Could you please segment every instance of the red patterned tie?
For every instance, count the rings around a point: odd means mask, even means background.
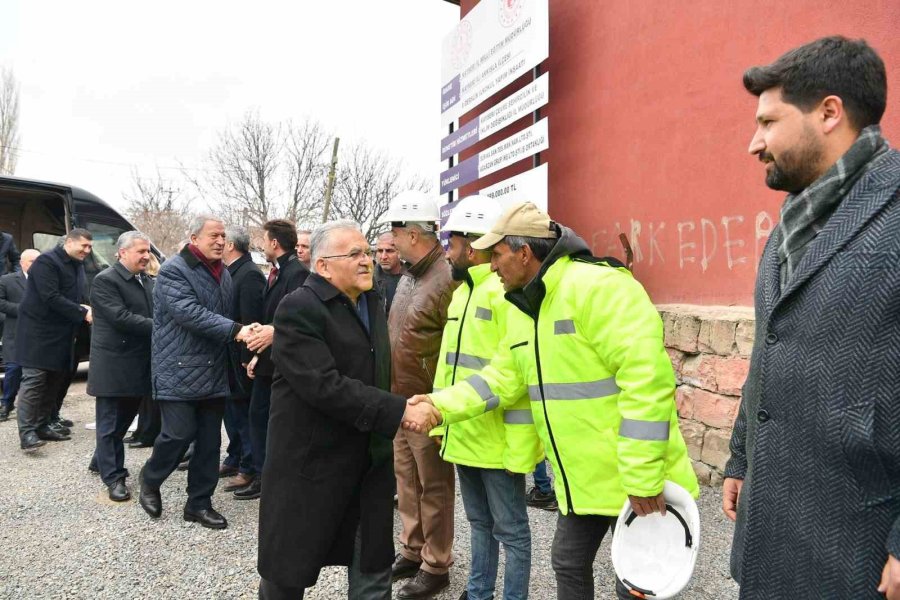
[[[279,270],[277,266],[270,269],[267,282],[268,288],[272,287],[277,279],[278,272]]]

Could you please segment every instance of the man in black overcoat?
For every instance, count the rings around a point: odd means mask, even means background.
[[[137,413],[142,398],[151,394],[150,371],[152,320],[153,310],[152,293],[153,281],[144,274],[150,259],[150,240],[146,235],[136,231],[122,233],[117,241],[118,261],[94,277],[90,295],[94,318],[91,340],[91,362],[88,376],[87,393],[96,397],[96,441],[95,460],[103,483],[107,486],[110,500],[122,502],[131,498],[126,483],[127,472],[124,466],[124,436]]]
[[[220,477],[236,476],[223,488],[226,492],[238,490],[250,484],[256,476],[252,456],[249,428],[249,406],[253,382],[247,374],[246,367],[254,354],[243,345],[231,345],[232,359],[229,374],[231,394],[227,399],[224,421],[229,440],[226,457],[219,469]],[[241,323],[260,323],[263,315],[263,298],[267,280],[253,261],[250,251],[250,236],[244,227],[230,226],[226,228],[226,241],[223,259],[232,278],[232,292],[230,318]]]
[[[19,305],[24,297],[27,280],[27,273],[31,265],[40,254],[36,249],[27,249],[21,253],[20,265],[22,270],[7,274],[0,277],[0,311],[5,317],[2,339],[4,368],[3,391],[2,401],[0,401],[0,421],[6,421],[14,407],[15,400],[18,393],[21,381],[22,369],[16,358],[15,342]]]
[[[269,273],[264,299],[263,319],[259,322],[265,324],[253,332],[247,342],[248,349],[257,354],[248,365],[248,375],[255,378],[250,406],[250,433],[255,472],[261,474],[265,463],[270,401],[274,367],[271,357],[271,346],[274,334],[273,320],[277,307],[283,298],[304,284],[309,272],[299,259],[294,249],[297,245],[297,234],[294,224],[289,221],[277,219],[266,222],[263,226],[263,248],[266,258],[273,266]],[[247,500],[259,498],[261,494],[261,477],[256,477],[247,487],[234,491],[235,499]]]
[[[437,421],[435,411],[408,405],[403,397],[390,393],[390,351],[385,314],[372,285],[373,264],[368,243],[354,222],[342,221],[323,225],[310,236],[314,271],[301,288],[285,298],[276,311],[273,356],[275,375],[272,389],[268,455],[263,472],[264,493],[260,507],[259,551],[260,597],[266,600],[303,598],[303,590],[314,585],[324,565],[349,565],[350,598],[389,599],[391,592],[393,505],[392,439],[402,421],[410,419],[430,428]]]
[[[758,98],[756,130],[748,151],[765,164],[765,181],[769,188],[789,192],[760,261],[755,292],[756,332],[750,367],[730,445],[731,457],[725,468],[724,512],[736,522],[731,568],[743,600],[814,599],[900,599],[900,408],[897,379],[900,362],[900,155],[882,136],[879,124],[887,104],[885,63],[865,41],[834,36],[820,39],[790,51],[771,64],[747,70],[743,85]]]
[[[21,449],[28,451],[43,445],[45,441],[60,441],[69,439],[67,428],[55,429],[50,427],[50,419],[71,379],[75,335],[82,322],[92,323],[93,318],[91,308],[83,304],[86,284],[83,262],[92,249],[92,235],[88,230],[75,228],[64,237],[63,244],[43,253],[35,260],[30,269],[24,298],[20,305],[16,334],[16,357],[23,370],[17,415]]]
[[[12,235],[6,232],[0,232],[0,276],[9,273],[21,271],[20,260],[21,258]],[[9,268],[6,267],[8,262]]]

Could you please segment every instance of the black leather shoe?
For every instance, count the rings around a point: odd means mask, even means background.
[[[47,428],[61,435],[66,436],[71,436],[71,431],[69,428],[62,425],[58,422],[50,422],[47,426]]]
[[[397,598],[403,600],[418,600],[431,598],[440,591],[448,587],[450,583],[449,578],[449,573],[438,575],[434,575],[420,569],[414,578],[401,587],[397,594]]]
[[[260,498],[261,494],[261,477],[256,477],[249,485],[234,492],[235,499],[242,500],[250,500]]]
[[[146,448],[153,447],[153,443],[147,443],[143,441],[139,440],[135,440],[127,444],[129,448]]]
[[[48,427],[42,427],[37,430],[36,434],[39,439],[47,441],[65,441],[72,439],[67,435],[65,435],[54,430]]]
[[[99,468],[95,462],[91,462],[88,467],[89,472],[94,475],[99,475],[100,473]]]
[[[53,420],[57,423],[65,427],[71,428],[75,424],[71,420],[60,417],[62,416],[58,416]]]
[[[0,422],[3,422],[8,420],[11,412],[10,408],[6,406],[2,406],[1,408],[0,406]]]
[[[139,495],[139,502],[142,507],[151,517],[155,519],[161,517],[162,509],[161,496],[158,489],[155,490],[148,488],[144,481],[144,470],[142,467],[139,477],[140,490]]]
[[[398,553],[395,557],[395,561],[392,566],[392,583],[402,579],[413,577],[419,570],[421,563],[407,559]]]
[[[198,522],[204,527],[212,529],[225,529],[228,524],[226,519],[220,514],[212,508],[195,511],[184,508],[184,520],[190,522]]]
[[[130,499],[131,495],[125,483],[125,479],[121,478],[113,484],[108,486],[110,500],[117,502],[122,502]]]
[[[126,437],[122,439],[124,444],[129,444],[129,445],[138,441],[138,438],[135,437],[134,434],[131,434]]]
[[[186,471],[189,469],[189,465],[190,463],[189,459],[186,459],[179,463],[177,467],[178,472],[179,471]]]
[[[20,446],[24,450],[32,450],[43,446],[46,442],[42,440],[38,437],[36,433],[32,432],[28,432],[22,437]]]

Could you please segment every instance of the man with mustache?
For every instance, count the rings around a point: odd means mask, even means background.
[[[117,241],[118,261],[95,277],[91,289],[91,304],[95,312],[91,341],[91,362],[86,393],[96,397],[96,440],[95,461],[111,500],[121,502],[131,498],[126,482],[128,473],[124,466],[124,436],[137,413],[143,397],[150,395],[150,348],[153,308],[152,295],[153,281],[145,275],[151,251],[149,237],[135,230],[121,234]]]
[[[791,598],[900,598],[900,422],[896,377],[900,356],[900,278],[900,155],[882,136],[879,124],[886,107],[886,73],[883,61],[866,42],[836,36],[823,38],[787,52],[770,65],[749,68],[742,79],[746,90],[758,97],[757,126],[748,150],[765,164],[765,185],[788,193],[781,210],[781,220],[768,241],[759,266],[756,288],[756,332],[749,373],[730,445],[731,457],[725,469],[724,512],[736,524],[731,569],[744,600]]]

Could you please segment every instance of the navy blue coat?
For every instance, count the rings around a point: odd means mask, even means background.
[[[181,401],[228,397],[230,393],[228,378],[229,358],[229,345],[241,326],[225,316],[230,312],[232,293],[232,281],[227,269],[222,269],[221,282],[217,282],[206,266],[185,247],[179,254],[168,260],[162,265],[153,290],[154,307],[151,349],[151,374],[154,399],[162,401],[170,400]]]
[[[15,352],[15,342],[19,305],[24,297],[27,281],[24,273],[19,271],[14,273],[8,273],[0,278],[0,311],[5,317],[2,339],[3,361],[10,363],[16,363]]]
[[[229,265],[227,269],[231,276],[233,290],[230,309],[228,317],[239,323],[247,325],[263,320],[263,299],[266,286],[266,278],[252,260],[251,254],[247,253]],[[249,399],[252,388],[252,381],[247,375],[246,370],[242,365],[250,362],[253,355],[243,344],[231,344],[231,375],[232,399]]]
[[[38,256],[29,270],[25,295],[20,304],[16,333],[16,359],[21,366],[52,371],[70,371],[73,367],[73,349],[75,336],[87,310],[80,305],[84,300],[86,282],[83,264],[69,256],[61,245]]]
[[[768,241],[759,266],[756,291],[756,332],[749,373],[731,442],[732,455],[724,475],[743,480],[732,553],[732,573],[741,586],[741,600],[883,598],[876,590],[889,552],[900,558],[900,398],[897,381],[900,355],[900,153],[893,149],[858,181],[811,244],[782,291],[777,248],[782,238],[777,228]]]
[[[10,272],[21,272],[20,259],[20,253],[16,246],[11,234],[0,231],[0,276]],[[11,267],[7,270],[7,261]]]

